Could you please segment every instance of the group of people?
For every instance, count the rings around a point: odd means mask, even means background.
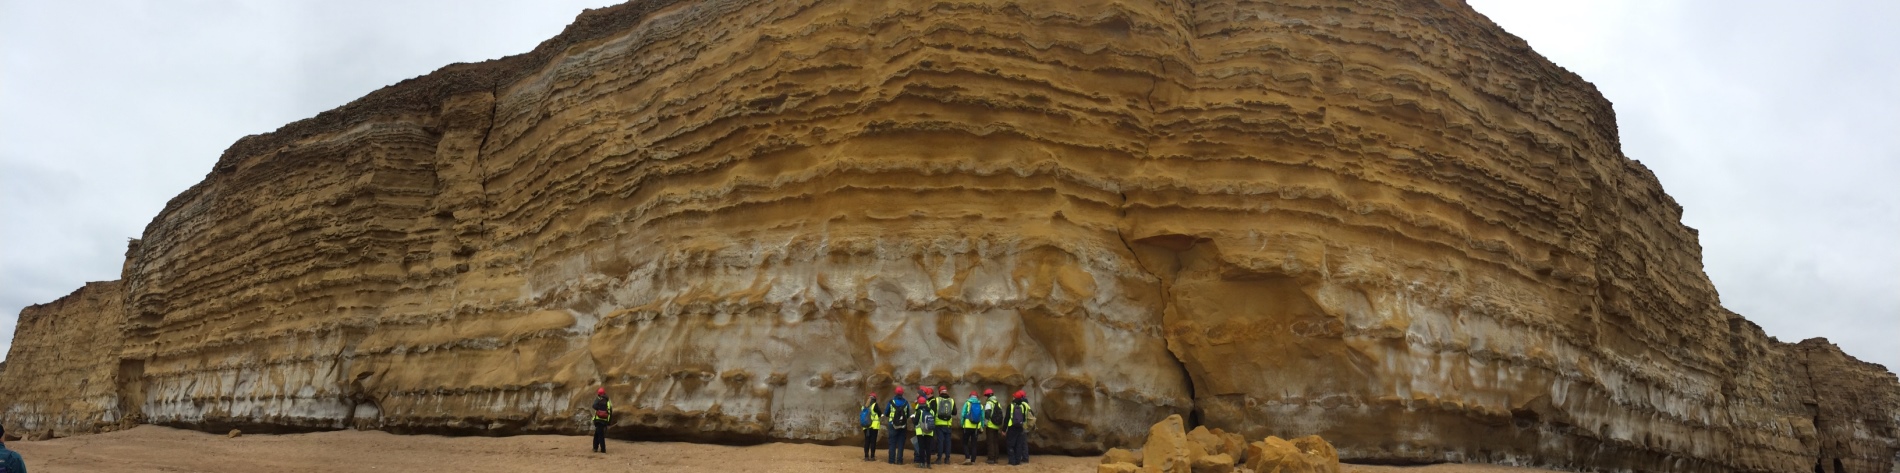
[[[933,464],[948,464],[952,457],[953,434],[961,432],[965,465],[973,465],[977,459],[979,446],[987,446],[987,463],[996,464],[1006,448],[1008,465],[1019,465],[1029,461],[1026,432],[1035,424],[1035,416],[1023,390],[1016,391],[1011,401],[1004,403],[997,400],[993,390],[985,389],[980,395],[974,391],[960,403],[952,398],[948,386],[920,387],[921,393],[912,401],[905,399],[905,389],[899,385],[889,401],[881,401],[876,393],[870,393],[859,409],[859,424],[864,436],[864,461],[875,461],[879,436],[882,431],[888,440],[887,462],[902,465],[906,449],[914,450],[915,465],[928,469]],[[605,430],[612,423],[613,405],[604,387],[599,389],[592,405],[593,451],[605,453]]]
[[[871,393],[859,409],[859,424],[864,436],[864,461],[874,461],[880,432],[887,436],[887,463],[902,465],[906,448],[914,449],[915,465],[928,469],[933,464],[950,463],[953,430],[960,430],[963,438],[965,465],[975,464],[979,445],[987,445],[987,463],[995,464],[1007,444],[1009,466],[1028,462],[1026,431],[1033,425],[1035,417],[1024,391],[1016,391],[1010,403],[1000,403],[991,389],[984,389],[981,399],[974,390],[962,403],[952,399],[948,386],[920,387],[921,392],[914,401],[905,400],[905,389],[899,385],[889,401],[881,401],[876,393]]]

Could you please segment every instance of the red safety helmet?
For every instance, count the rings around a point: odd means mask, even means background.
[[[994,394],[993,390],[991,389],[984,389],[983,391],[983,395],[988,396],[993,396]]]
[[[971,391],[970,394],[971,397],[975,397],[979,394],[975,391]]]
[[[603,386],[597,390],[597,395],[601,395],[602,396],[606,395],[606,390]]]
[[[939,386],[938,392],[941,396],[945,396],[945,397],[949,396],[947,386]]]
[[[1014,393],[1014,397],[1017,399],[1022,399],[1026,397],[1026,395],[1024,391],[1020,390]]]
[[[928,386],[923,386],[919,389],[921,389],[922,394],[927,396],[933,394],[933,389]]]
[[[895,388],[895,394],[900,395],[904,394],[905,390],[902,386],[899,386]]]
[[[874,391],[873,393],[869,393],[868,396],[870,398],[876,398],[877,396]]]

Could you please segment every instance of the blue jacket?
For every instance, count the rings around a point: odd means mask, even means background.
[[[908,417],[911,415],[908,402],[901,396],[897,396],[888,403],[888,407],[885,412],[886,420],[885,425],[893,427],[899,431],[903,431],[909,427]]]
[[[26,473],[27,471],[22,458],[19,454],[10,450],[6,449],[4,444],[0,444],[0,473]]]
[[[962,427],[966,429],[976,429],[981,427],[985,421],[984,409],[979,398],[973,395],[964,402],[964,408],[962,414]]]

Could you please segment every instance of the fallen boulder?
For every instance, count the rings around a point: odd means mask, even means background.
[[[1187,433],[1187,438],[1201,448],[1203,455],[1219,453],[1226,453],[1222,450],[1224,446],[1222,439],[1205,426],[1198,426]]]
[[[1308,435],[1291,440],[1292,444],[1296,447],[1311,461],[1315,461],[1322,466],[1320,471],[1324,473],[1338,473],[1340,470],[1337,450],[1327,441],[1316,435]]]
[[[1187,431],[1180,415],[1171,415],[1150,427],[1148,436],[1141,449],[1132,451],[1120,448],[1109,449],[1101,459],[1098,472],[1125,471],[1140,471],[1146,473],[1231,473],[1242,467],[1255,473],[1341,473],[1337,450],[1326,440],[1316,435],[1309,435],[1289,440],[1272,436],[1250,444],[1241,435],[1201,425]]]
[[[1248,443],[1245,437],[1239,434],[1225,431],[1218,428],[1211,429],[1213,434],[1221,439],[1222,447],[1217,451],[1210,451],[1210,453],[1223,453],[1229,455],[1234,460],[1237,465],[1244,463],[1247,443]]]
[[[1149,435],[1143,448],[1142,470],[1146,472],[1161,473],[1191,473],[1191,448],[1192,442],[1188,440],[1182,418],[1178,415],[1172,415],[1150,428]]]
[[[1271,436],[1263,440],[1249,444],[1246,454],[1246,466],[1258,473],[1339,473],[1340,469],[1336,451],[1328,443],[1316,436],[1300,437],[1304,445]]]
[[[1235,468],[1235,459],[1230,455],[1223,453],[1205,455],[1194,459],[1191,463],[1191,469],[1193,473],[1231,473]]]

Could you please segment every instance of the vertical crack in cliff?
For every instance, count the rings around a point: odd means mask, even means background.
[[[1201,419],[1195,380],[1192,372],[1187,367],[1182,350],[1169,334],[1169,315],[1175,312],[1175,299],[1172,287],[1172,277],[1162,277],[1162,273],[1149,269],[1126,235],[1126,227],[1129,221],[1128,216],[1129,201],[1125,186],[1117,191],[1121,199],[1118,207],[1119,217],[1115,228],[1117,237],[1133,260],[1134,269],[1151,277],[1158,284],[1162,307],[1158,323],[1164,346],[1176,368],[1181,373],[1187,397],[1186,415],[1189,428],[1200,425]],[[1159,115],[1155,106],[1154,97],[1167,73],[1167,63],[1164,57],[1155,57],[1159,72],[1152,76],[1150,87],[1144,95],[1143,103],[1148,113],[1148,137],[1151,141],[1157,137],[1152,128]],[[1148,141],[1140,141],[1141,146],[1139,159],[1154,160]]]
[[[1798,345],[1792,347],[1800,353],[1796,359],[1801,367],[1802,374],[1806,378],[1808,391],[1803,406],[1809,409],[1815,434],[1815,449],[1812,453],[1816,462],[1816,471],[1822,471],[1829,454],[1826,444],[1820,407],[1820,393],[1814,379],[1809,350]]]
[[[498,120],[497,116],[501,94],[502,85],[498,83],[491,87],[487,124],[482,133],[482,137],[476,149],[474,159],[471,165],[475,167],[477,183],[481,193],[476,202],[478,209],[477,228],[480,233],[485,236],[489,233],[487,223],[490,208],[487,184],[489,179],[488,170],[484,163],[488,143],[497,125]]]
[[[1135,262],[1135,268],[1152,277],[1159,279],[1158,275],[1148,271],[1139,261],[1139,256],[1135,251],[1130,242],[1127,240],[1124,229],[1127,219],[1127,212],[1128,198],[1125,190],[1122,190],[1117,192],[1121,198],[1121,202],[1118,207],[1119,217],[1115,230],[1118,238]]]
[[[1158,322],[1164,345],[1176,367],[1181,372],[1188,400],[1187,411],[1189,428],[1200,425],[1201,418],[1196,391],[1196,382],[1192,372],[1188,370],[1181,349],[1170,337],[1167,323],[1169,316],[1175,310],[1175,298],[1172,293],[1172,277],[1162,277],[1159,273],[1148,268],[1127,238],[1125,228],[1127,224],[1128,196],[1125,189],[1117,192],[1122,199],[1118,208],[1120,217],[1115,227],[1116,235],[1132,259],[1135,270],[1149,276],[1157,282],[1162,303],[1162,311]]]
[[[1155,59],[1160,67],[1159,70],[1160,74],[1152,77],[1151,85],[1145,96],[1144,104],[1147,106],[1151,119],[1157,118],[1153,98],[1155,93],[1158,89],[1161,82],[1167,73],[1166,61],[1162,58],[1157,57]],[[1124,193],[1124,203],[1126,197]]]

